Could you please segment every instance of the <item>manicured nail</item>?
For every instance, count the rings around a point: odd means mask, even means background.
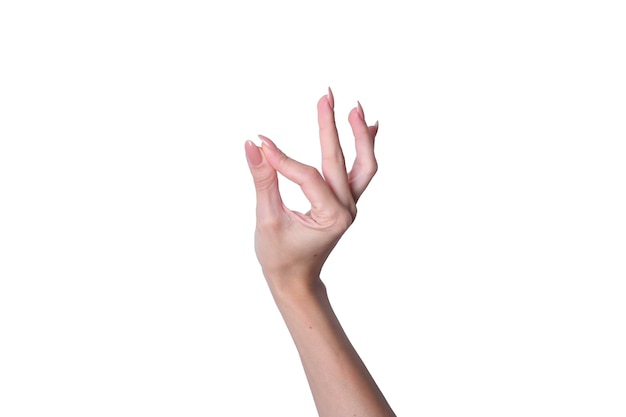
[[[328,90],[327,99],[329,103],[331,109],[334,109],[334,96],[330,87],[328,87]]]
[[[260,165],[262,161],[262,157],[261,153],[259,149],[252,141],[248,140],[245,144],[246,157],[248,162],[250,166],[256,166]]]
[[[262,135],[258,135],[264,146],[271,150],[277,150],[277,148],[275,144],[268,138]]]
[[[379,127],[379,121],[377,120],[374,125],[375,127],[375,131],[377,134]]]
[[[357,111],[359,115],[359,117],[363,120],[365,120],[364,113],[363,109],[359,101],[357,101]]]

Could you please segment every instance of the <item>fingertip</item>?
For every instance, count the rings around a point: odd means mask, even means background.
[[[321,116],[322,114],[326,115],[333,112],[333,105],[334,105],[331,101],[328,95],[324,95],[318,100],[317,109],[318,107],[318,112]]]
[[[277,150],[277,146],[270,139],[263,135],[259,134],[258,136],[262,143],[262,145],[265,149],[269,149],[271,151]]]
[[[258,166],[262,163],[263,159],[259,147],[250,140],[245,141],[245,150],[246,156],[249,166],[254,167]]]
[[[362,120],[360,116],[359,111],[357,107],[353,107],[355,108],[352,108],[348,116],[348,120],[352,123],[353,123],[359,120]]]

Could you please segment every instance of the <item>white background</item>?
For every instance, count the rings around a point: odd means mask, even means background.
[[[354,154],[346,114],[360,99],[369,123],[380,120],[377,152],[380,170],[360,202],[358,217],[327,263],[324,274],[333,305],[348,334],[398,416],[624,416],[626,412],[626,198],[626,24],[620,1],[546,1],[306,2],[106,1],[3,1],[0,5],[0,414],[4,416],[316,416],[297,353],[267,289],[253,252],[254,193],[244,154],[244,142],[260,133],[270,136],[288,155],[319,167],[315,104],[330,85],[335,93],[338,124],[348,161]],[[305,202],[295,188],[281,182],[287,203],[300,210]]]

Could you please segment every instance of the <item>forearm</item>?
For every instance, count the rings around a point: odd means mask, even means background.
[[[289,288],[270,286],[271,291],[298,350],[313,396],[320,417],[349,416],[391,417],[395,415],[342,328],[330,304],[324,284],[318,278],[314,280],[293,280],[300,283],[305,282],[309,284]]]

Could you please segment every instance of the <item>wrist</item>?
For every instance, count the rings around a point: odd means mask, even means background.
[[[325,285],[318,274],[266,274],[265,277],[271,292],[277,304],[299,304],[311,299],[319,299],[319,297],[326,297],[326,289]]]

